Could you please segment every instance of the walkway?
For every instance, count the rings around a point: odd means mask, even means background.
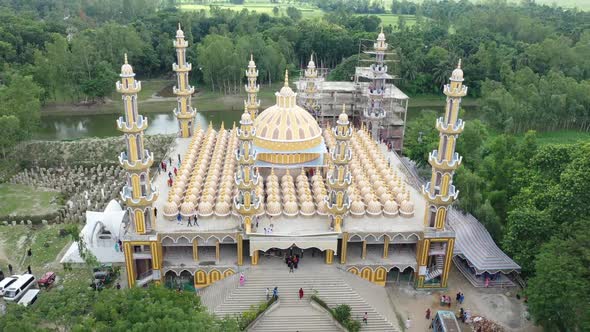
[[[265,300],[265,291],[267,287],[272,291],[273,287],[278,287],[280,302],[279,309],[262,319],[254,331],[320,331],[324,330],[331,331],[337,327],[324,328],[330,320],[326,315],[312,308],[309,303],[309,298],[314,292],[331,307],[335,307],[340,304],[348,304],[352,309],[353,319],[362,320],[363,313],[368,312],[368,325],[361,330],[366,331],[398,331],[397,323],[391,319],[393,310],[382,287],[370,283],[332,266],[324,264],[318,260],[310,260],[304,259],[295,273],[289,273],[285,264],[278,260],[261,260],[259,265],[245,272],[246,284],[242,287],[237,287],[237,279],[227,282],[216,283],[209,287],[199,292],[205,305],[218,316],[235,315],[249,309],[251,305],[258,305]],[[311,315],[322,327],[306,325],[307,315]],[[384,296],[370,299],[370,303],[361,294],[368,294],[372,297],[379,290]],[[304,291],[305,297],[301,302],[298,298],[298,291],[301,286]],[[352,288],[348,277],[354,277],[358,279]],[[291,320],[284,319],[290,311]],[[219,296],[225,296],[223,300],[219,300]],[[388,313],[378,312],[375,308]],[[298,325],[294,325],[296,321],[301,321]],[[300,317],[303,319],[292,319],[294,317]]]

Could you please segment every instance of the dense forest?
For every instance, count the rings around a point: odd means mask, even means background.
[[[141,79],[170,75],[174,56],[172,42],[179,21],[190,44],[189,61],[193,63],[191,78],[196,86],[225,94],[239,93],[244,83],[243,71],[251,52],[256,58],[262,85],[280,80],[285,66],[295,72],[304,65],[313,51],[320,65],[331,69],[330,79],[348,80],[358,61],[358,49],[371,45],[361,41],[374,39],[382,21],[375,13],[415,15],[415,24],[410,25],[402,18],[393,26],[384,27],[390,46],[396,51],[396,62],[390,70],[400,78],[395,82],[412,96],[439,95],[458,59],[462,59],[470,97],[478,98],[480,115],[472,116],[458,142],[458,151],[465,157],[454,181],[461,192],[458,207],[476,216],[488,229],[500,246],[523,267],[523,276],[528,279],[527,294],[532,315],[549,330],[572,331],[590,330],[590,240],[585,230],[589,227],[590,145],[581,143],[572,145],[539,144],[535,132],[562,130],[590,131],[590,13],[551,6],[540,6],[529,0],[517,6],[498,1],[474,4],[468,1],[393,1],[390,9],[378,1],[331,0],[327,1],[298,1],[320,7],[324,12],[322,19],[305,19],[295,6],[284,15],[231,10],[213,6],[209,10],[183,11],[176,8],[176,1],[142,0],[27,0],[0,0],[0,150],[2,154],[20,140],[29,138],[38,124],[40,107],[47,103],[90,103],[103,100],[112,94],[124,53],[129,54],[129,59]],[[427,166],[427,155],[436,145],[435,112],[424,112],[408,123],[405,153],[420,166]]]

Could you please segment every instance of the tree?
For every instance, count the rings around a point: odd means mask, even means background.
[[[286,8],[286,13],[288,17],[295,21],[299,21],[302,17],[302,12],[298,9],[295,7],[290,6]]]
[[[541,245],[549,238],[553,235],[555,224],[551,219],[547,212],[542,211],[530,206],[520,206],[509,212],[508,217],[507,229],[503,241],[503,247],[512,258],[521,265],[522,273],[526,276],[530,276],[534,274],[534,258],[539,253]]]
[[[19,125],[18,130],[18,140],[30,138],[35,131],[39,123],[40,117],[40,98],[43,91],[33,80],[31,76],[23,76],[15,74],[10,77],[9,85],[0,87],[0,116],[15,116],[18,120]]]
[[[4,115],[0,117],[0,148],[2,152],[2,156],[5,160],[6,156],[6,151],[14,146],[18,140],[20,124],[19,120],[16,116],[12,115]]]
[[[416,119],[408,124],[406,130],[406,137],[404,143],[404,154],[420,166],[426,166],[428,163],[428,154],[437,148],[439,140],[439,134],[435,127],[437,115],[435,111],[423,111],[421,115]]]
[[[536,258],[535,266],[536,274],[529,280],[526,292],[528,299],[529,310],[535,321],[547,330],[554,331],[590,331],[590,233],[586,231],[590,226],[590,219],[584,219],[562,234],[555,237],[541,247]]]

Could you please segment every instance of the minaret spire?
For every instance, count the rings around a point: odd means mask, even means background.
[[[367,93],[368,97],[368,102],[363,112],[364,123],[371,125],[371,135],[374,140],[380,140],[380,122],[387,116],[384,107],[384,96],[386,88],[386,81],[389,76],[387,74],[387,66],[384,59],[388,47],[383,30],[383,26],[381,26],[381,30],[374,45],[375,63],[370,66],[372,74]]]
[[[351,183],[351,175],[348,164],[352,158],[352,154],[349,142],[352,136],[352,129],[349,125],[348,117],[345,111],[346,107],[343,103],[343,111],[339,116],[336,125],[332,130],[336,141],[336,145],[331,151],[331,160],[334,167],[327,175],[327,183],[329,190],[326,202],[328,210],[334,219],[334,230],[341,233],[341,226],[344,216],[348,213],[350,206],[350,200],[348,196],[347,190]]]
[[[177,96],[177,106],[173,111],[178,120],[179,136],[184,138],[192,136],[193,132],[194,122],[197,110],[191,106],[192,95],[194,92],[194,87],[190,86],[189,81],[189,73],[192,69],[192,65],[186,62],[186,50],[188,46],[188,42],[184,38],[184,32],[182,31],[180,22],[179,21],[175,39],[173,44],[176,49],[177,63],[173,63],[173,69],[176,73],[177,80],[176,85],[173,89],[174,94]]]
[[[458,191],[453,184],[453,176],[456,169],[461,165],[462,157],[455,151],[457,139],[464,129],[464,122],[459,117],[461,99],[467,94],[467,87],[463,85],[463,72],[461,68],[461,60],[459,60],[457,67],[452,73],[449,84],[444,86],[444,93],[447,97],[445,114],[436,120],[436,127],[439,132],[439,142],[438,149],[433,150],[429,155],[429,162],[432,167],[432,173],[430,181],[421,190],[427,201],[424,221],[426,229],[423,242],[420,246],[422,253],[417,254],[420,258],[418,262],[419,268],[425,268],[427,273],[418,277],[417,282],[417,287],[446,287],[449,272],[448,267],[453,254],[454,240],[454,233],[446,227],[447,215],[450,206],[458,198]],[[430,239],[436,237],[436,241]]]
[[[307,67],[304,71],[303,76],[299,82],[298,87],[300,94],[300,104],[311,114],[317,119],[319,117],[320,109],[319,100],[321,96],[320,90],[321,90],[323,79],[318,73],[314,60],[314,54],[312,51]]]
[[[134,234],[144,234],[150,232],[155,224],[155,218],[152,206],[158,196],[158,190],[151,184],[150,175],[150,167],[153,162],[153,154],[144,145],[144,132],[148,126],[148,120],[138,113],[138,106],[137,95],[141,90],[141,82],[135,80],[132,66],[128,62],[127,55],[125,53],[120,75],[121,80],[116,83],[117,92],[121,93],[124,105],[124,115],[117,120],[117,129],[123,133],[126,142],[127,150],[119,155],[119,163],[127,172],[126,182],[121,192],[121,198],[127,207]]]
[[[288,73],[288,69],[286,69],[285,72],[284,85],[285,87],[289,87],[289,80]]]
[[[259,173],[254,166],[257,155],[253,145],[253,140],[256,134],[250,114],[246,107],[241,117],[239,129],[237,131],[237,136],[239,140],[238,147],[235,152],[238,163],[238,168],[235,177],[235,183],[237,184],[238,192],[234,198],[234,206],[242,218],[246,234],[251,233],[252,223],[253,216],[257,215],[261,210],[262,197],[256,194],[256,188],[260,179]]]
[[[259,73],[256,66],[252,52],[250,55],[250,60],[246,71],[246,75],[248,83],[245,87],[247,94],[247,98],[244,102],[246,110],[250,113],[250,117],[253,122],[257,115],[260,104],[260,102],[257,97],[257,94],[259,90],[259,86],[257,83],[257,78]]]

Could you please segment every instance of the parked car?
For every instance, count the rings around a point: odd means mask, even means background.
[[[39,287],[43,287],[48,288],[54,283],[56,278],[56,274],[55,273],[50,271],[51,272],[46,272],[38,281],[38,283]]]
[[[4,296],[5,290],[6,289],[19,278],[6,277],[8,278],[4,278],[1,282],[0,280],[0,296]]]
[[[40,291],[36,289],[30,289],[24,294],[18,303],[20,305],[24,305],[22,306],[27,307],[33,304],[37,299]]]

